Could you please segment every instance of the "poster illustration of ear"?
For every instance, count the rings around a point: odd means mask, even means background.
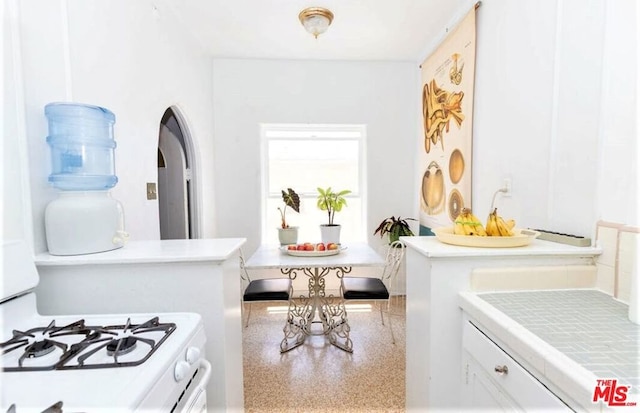
[[[421,64],[423,134],[419,139],[425,143],[421,147],[419,158],[420,172],[420,235],[432,235],[435,228],[453,226],[453,222],[464,207],[471,208],[472,179],[472,132],[476,38],[475,31],[475,6],[426,60]]]

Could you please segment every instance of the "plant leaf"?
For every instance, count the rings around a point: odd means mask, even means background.
[[[294,211],[299,212],[300,204],[300,200],[299,196],[292,188],[288,188],[286,193],[283,189],[282,192],[282,198],[285,205],[291,207]]]

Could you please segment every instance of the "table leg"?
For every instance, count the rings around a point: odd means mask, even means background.
[[[301,345],[309,335],[327,335],[331,344],[347,352],[353,352],[353,344],[349,336],[350,329],[343,297],[325,296],[325,276],[334,270],[339,278],[351,271],[351,267],[339,268],[328,267],[324,268],[315,268],[285,269],[281,271],[293,279],[297,274],[298,270],[303,272],[309,279],[308,285],[309,297],[290,298],[287,321],[283,329],[284,337],[281,343],[281,352],[286,352]],[[318,333],[313,332],[311,328],[314,323],[322,323],[322,332]],[[315,321],[317,315],[320,320]]]
[[[280,345],[280,349],[281,353],[289,351],[303,344],[310,331],[310,324],[313,318],[315,312],[315,308],[312,303],[312,294],[308,297],[301,296],[296,298],[291,294],[289,301],[287,316],[287,320],[283,329],[284,337]],[[303,271],[307,276],[311,275],[309,269],[303,268],[287,268],[280,271],[293,280],[296,278],[298,271]],[[311,293],[311,286],[309,290]]]
[[[331,344],[349,353],[353,352],[353,343],[350,337],[350,328],[347,317],[347,313],[344,300],[341,293],[336,299],[324,300],[322,307],[322,311],[324,314],[324,318],[328,320],[328,336]],[[351,272],[351,267],[340,267],[335,269],[337,278],[342,278],[347,273]],[[324,299],[324,290],[323,297]]]
[[[310,307],[308,302],[303,305],[297,305],[293,296],[289,301],[287,320],[283,329],[284,337],[280,345],[280,349],[281,353],[289,351],[303,344],[307,335],[309,321],[312,317],[313,313],[310,311]]]

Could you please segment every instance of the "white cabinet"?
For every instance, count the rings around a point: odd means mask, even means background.
[[[479,330],[472,322],[465,320],[463,324],[462,373],[461,400],[464,408],[473,409],[481,408],[494,410],[513,411],[545,410],[562,411],[573,411],[500,347]]]
[[[457,397],[452,397],[461,387],[462,312],[460,308],[459,293],[471,290],[470,279],[472,271],[481,268],[506,268],[534,266],[590,265],[594,257],[601,253],[601,249],[588,247],[577,247],[545,241],[535,240],[529,246],[517,248],[467,248],[442,243],[432,236],[401,237],[407,246],[406,263],[406,411],[434,411],[455,410],[461,405]]]
[[[35,259],[41,281],[36,289],[39,313],[44,314],[100,314],[123,313],[194,312],[202,315],[207,340],[205,349],[206,357],[214,367],[206,391],[208,408],[212,411],[234,412],[243,410],[242,331],[240,285],[238,251],[246,241],[240,238],[221,239],[163,240],[131,241],[122,248],[102,253],[71,256],[38,255]]]
[[[464,350],[463,357],[463,364],[464,368],[463,379],[462,396],[461,400],[463,409],[477,409],[495,411],[503,410],[513,411],[517,409],[515,402],[500,388],[498,384],[493,381],[490,376],[470,354],[470,353]]]

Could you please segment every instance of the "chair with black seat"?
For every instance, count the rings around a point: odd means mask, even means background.
[[[382,324],[385,325],[383,312],[386,312],[393,343],[395,344],[395,337],[392,326],[390,314],[391,296],[390,291],[393,291],[398,273],[405,253],[405,245],[400,241],[395,241],[389,245],[385,259],[385,263],[379,276],[373,277],[368,277],[346,276],[341,279],[341,292],[345,301],[371,301],[379,305]],[[386,306],[382,302],[386,302]],[[386,307],[386,311],[382,309]]]
[[[256,279],[252,280],[246,268],[243,254],[240,250],[240,274],[243,291],[242,304],[242,314],[244,315],[245,304],[248,304],[248,310],[245,322],[245,328],[248,327],[251,310],[251,304],[254,302],[267,302],[272,301],[277,302],[281,301],[288,302],[293,293],[292,286],[292,280],[289,278],[272,278]]]

